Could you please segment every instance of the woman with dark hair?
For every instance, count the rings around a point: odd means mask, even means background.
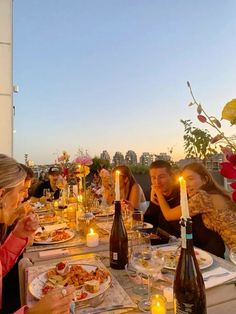
[[[121,165],[116,167],[115,167],[112,172],[113,172],[113,177],[117,169],[120,173],[119,177],[120,179],[120,198],[125,201],[127,201],[127,205],[128,205],[130,210],[138,209],[139,210],[145,211],[146,209],[146,201],[144,193],[141,187],[136,181],[129,167],[125,165]]]
[[[204,224],[207,228],[216,232],[221,236],[227,246],[230,248],[236,245],[236,204],[231,199],[229,193],[217,184],[203,164],[197,163],[191,163],[183,167],[182,174],[186,181],[187,191],[189,198],[188,202],[189,206],[189,212],[191,217],[202,213],[202,219]],[[168,211],[168,205],[156,186],[154,188],[165,219],[169,221],[179,219],[181,215],[181,207],[177,206],[170,211]]]

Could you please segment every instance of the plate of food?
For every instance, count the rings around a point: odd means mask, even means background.
[[[182,247],[178,248],[179,247],[175,245],[173,246],[167,246],[160,248],[156,249],[156,255],[161,254],[162,256],[164,255],[165,262],[164,267],[168,269],[174,270],[176,269],[180,254],[181,248]],[[194,250],[200,269],[204,269],[210,267],[213,263],[213,259],[209,253],[200,249],[196,248],[194,248]]]
[[[95,217],[100,218],[108,217],[109,216],[113,216],[115,212],[114,210],[114,206],[111,206],[107,208],[105,209],[106,208],[102,208],[100,212],[96,214],[95,213]]]
[[[56,216],[55,213],[49,213],[51,214],[39,215],[38,214],[40,224],[47,224],[56,223],[60,221],[61,219],[61,217],[60,216]]]
[[[45,204],[38,202],[34,203],[30,203],[30,205],[35,212],[39,213],[49,211],[51,209],[51,205]]]
[[[145,222],[143,222],[143,223],[139,225],[139,224],[134,226],[133,229],[136,230],[142,231],[146,231],[150,230],[150,232],[153,228],[153,225],[149,223]]]
[[[66,262],[59,262],[56,266],[51,268],[35,277],[29,285],[29,291],[36,299],[40,299],[50,291],[57,287],[61,287],[69,285],[74,285],[76,290],[75,292],[74,301],[76,302],[88,300],[97,296],[105,292],[110,286],[111,282],[111,278],[109,272],[104,269],[98,267],[94,265],[84,264],[69,264]]]
[[[58,229],[50,232],[46,230],[43,230],[36,233],[34,237],[34,244],[54,244],[58,243],[65,242],[73,238],[75,234],[72,230],[68,229]]]

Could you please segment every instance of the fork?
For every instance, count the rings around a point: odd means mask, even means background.
[[[204,281],[208,281],[210,278],[219,277],[223,277],[229,274],[229,272],[223,272],[225,273],[215,274],[209,275],[203,278]]]

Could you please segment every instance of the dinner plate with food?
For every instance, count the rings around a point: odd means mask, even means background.
[[[38,202],[34,203],[30,203],[30,205],[33,210],[38,213],[45,212],[49,211],[51,209],[51,205],[45,204]]]
[[[51,214],[39,215],[38,214],[40,224],[47,224],[56,223],[60,221],[61,219],[61,217],[56,215],[54,214],[56,213],[49,213]]]
[[[181,247],[179,247],[175,245],[171,246],[167,246],[159,248],[156,249],[156,255],[161,254],[162,257],[164,254],[164,261],[165,259],[164,267],[168,269],[175,270],[177,266],[181,250]],[[204,269],[210,267],[213,263],[213,259],[211,255],[209,253],[198,248],[194,248],[195,255],[199,265],[200,269]]]
[[[113,204],[112,206],[105,208],[101,208],[100,213],[99,211],[96,215],[95,213],[95,217],[100,218],[105,218],[109,216],[112,217],[114,214],[115,212]]]
[[[34,244],[55,244],[65,242],[71,239],[75,236],[75,234],[72,230],[68,229],[57,229],[59,230],[54,230],[50,232],[51,231],[43,230],[39,231],[35,234],[34,239]]]
[[[57,287],[61,287],[69,285],[74,285],[76,290],[75,292],[74,301],[77,302],[91,299],[105,292],[110,286],[111,282],[111,278],[109,272],[105,270],[94,265],[73,263],[69,264],[66,262],[59,262],[55,267],[51,267],[46,271],[42,273],[35,277],[29,285],[29,291],[36,299],[40,299],[50,291]]]

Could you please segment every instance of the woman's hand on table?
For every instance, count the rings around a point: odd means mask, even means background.
[[[56,288],[52,290],[40,300],[25,312],[27,314],[43,314],[41,313],[50,314],[69,314],[70,312],[70,305],[72,301],[74,294],[75,289],[74,286],[68,286],[64,288]]]
[[[24,217],[17,222],[16,226],[13,231],[14,236],[21,238],[31,237],[38,228],[39,227],[39,223],[38,218],[36,214],[30,213],[30,214]]]

